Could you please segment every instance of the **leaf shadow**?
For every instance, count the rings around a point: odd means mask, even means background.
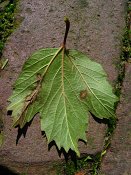
[[[7,115],[11,116],[13,111],[12,110],[8,110],[7,113]]]
[[[92,113],[90,111],[90,113],[93,118],[97,123],[102,124],[102,123],[108,125],[109,124],[109,120],[111,119],[107,119],[105,118],[101,119],[97,117]]]
[[[96,122],[100,124],[104,124],[108,126],[108,130],[110,127],[110,130],[112,130],[112,133],[114,129],[113,128],[117,127],[116,126],[116,124],[118,120],[118,118],[111,118],[107,119],[105,118],[101,119],[96,117],[95,115],[90,112],[91,115]]]
[[[16,141],[16,146],[18,144],[19,140],[21,137],[22,136],[24,136],[25,139],[26,135],[28,129],[32,123],[33,120],[33,118],[30,122],[26,123],[24,127],[22,128],[21,129],[19,125],[15,127],[19,128],[18,129]]]
[[[7,167],[2,165],[0,165],[0,171],[1,175],[18,175],[18,174],[14,172]]]
[[[49,151],[54,147],[55,147],[59,157],[61,157],[62,153],[63,154],[66,161],[68,161],[68,153],[66,153],[66,152],[63,148],[59,149],[56,144],[55,141],[51,141],[48,145],[48,151]],[[42,136],[45,138],[46,138],[46,136],[45,131],[41,131]]]
[[[64,149],[64,148],[59,149],[56,144],[55,141],[51,141],[48,145],[48,151],[50,151],[53,146],[56,148],[58,155],[60,158],[63,154],[64,158],[64,159],[67,163],[69,159],[73,161],[75,164],[76,160],[76,156],[77,157],[75,152],[70,149],[68,152],[68,154]]]

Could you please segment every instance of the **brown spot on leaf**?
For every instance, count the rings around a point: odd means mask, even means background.
[[[80,93],[80,99],[82,100],[86,98],[87,96],[87,90],[82,90]]]

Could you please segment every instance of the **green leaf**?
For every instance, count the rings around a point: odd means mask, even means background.
[[[0,68],[3,69],[7,66],[9,60],[7,59],[1,59],[0,64]]]
[[[101,65],[95,62],[90,60],[86,55],[78,51],[74,50],[67,50],[63,47],[58,48],[60,49],[52,48],[42,49],[34,53],[26,62],[23,67],[22,71],[14,85],[13,95],[9,98],[10,104],[8,109],[13,111],[14,126],[19,125],[21,128],[28,122],[33,118],[36,113],[40,113],[41,125],[41,130],[45,131],[48,141],[48,142],[55,141],[60,150],[62,146],[66,151],[67,153],[69,149],[74,150],[79,157],[78,142],[79,139],[86,141],[86,137],[85,132],[87,130],[88,124],[89,112],[93,113],[97,117],[101,119],[106,118],[115,117],[114,108],[114,103],[119,99],[113,94],[111,85],[107,82],[106,78],[106,74],[103,69]]]
[[[3,144],[4,140],[4,135],[3,131],[0,131],[0,148]]]

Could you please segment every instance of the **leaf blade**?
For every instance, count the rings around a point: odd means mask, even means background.
[[[33,54],[26,62],[20,75],[14,86],[14,90],[13,94],[10,98],[11,103],[8,108],[8,110],[13,110],[14,122],[14,126],[19,125],[22,127],[33,118],[36,113],[40,112],[41,124],[41,130],[45,131],[47,138],[48,142],[55,141],[59,149],[64,148],[68,152],[70,148],[75,151],[79,157],[80,154],[78,148],[78,140],[81,139],[86,141],[86,137],[85,132],[87,130],[88,122],[88,113],[89,111],[99,118],[106,118],[115,117],[114,108],[114,104],[117,100],[117,98],[112,92],[112,88],[105,78],[107,78],[106,74],[103,69],[99,64],[92,61],[86,56],[82,53],[78,51],[74,50],[67,50],[63,47],[59,47],[61,48],[42,49]]]

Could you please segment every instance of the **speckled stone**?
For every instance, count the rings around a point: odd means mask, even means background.
[[[123,84],[121,98],[120,103],[117,110],[117,114],[119,121],[118,121],[114,136],[112,140],[112,144],[111,147],[106,155],[102,164],[102,170],[103,174],[108,175],[130,175],[131,173],[131,65],[129,62],[126,66],[126,70],[124,82]]]

